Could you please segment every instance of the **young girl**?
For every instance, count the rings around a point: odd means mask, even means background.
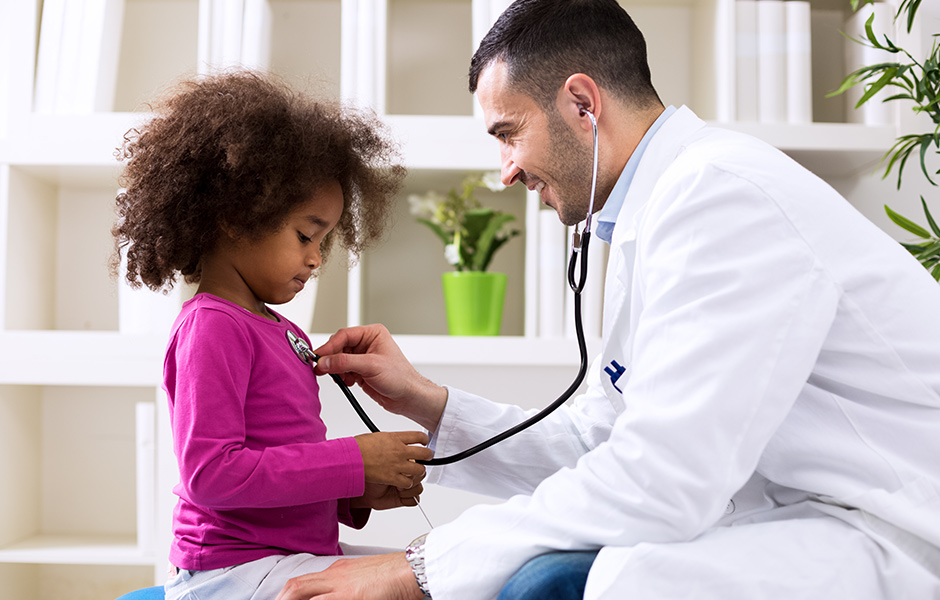
[[[126,189],[117,199],[115,263],[126,252],[128,282],[158,290],[173,286],[179,274],[199,286],[195,298],[185,303],[173,327],[165,356],[164,377],[181,480],[174,492],[180,497],[174,513],[167,598],[225,599],[275,597],[289,577],[324,569],[340,554],[338,523],[362,528],[371,509],[415,505],[425,467],[412,461],[431,457],[424,432],[365,434],[354,438],[328,439],[320,414],[317,382],[308,358],[309,340],[302,330],[269,307],[290,301],[316,272],[334,242],[355,254],[381,233],[392,197],[399,190],[404,171],[374,118],[306,98],[269,77],[249,72],[231,72],[188,81],[158,106],[150,123],[128,134],[120,154],[127,163],[122,182]]]

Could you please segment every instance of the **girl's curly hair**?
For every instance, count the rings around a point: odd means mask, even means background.
[[[112,231],[116,243],[110,266],[115,273],[124,250],[127,256],[127,281],[136,288],[143,284],[154,290],[172,288],[179,272],[188,283],[200,281],[202,255],[213,248],[223,229],[254,240],[279,230],[294,207],[310,198],[322,184],[336,179],[343,189],[344,207],[339,223],[322,244],[324,261],[335,241],[355,255],[381,236],[405,174],[396,146],[387,139],[385,127],[372,115],[298,94],[272,76],[240,69],[186,81],[156,105],[154,117],[142,127],[128,132],[116,155],[127,164],[120,180],[125,189],[117,197],[117,219]]]

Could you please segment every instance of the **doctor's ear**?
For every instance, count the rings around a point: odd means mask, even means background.
[[[601,98],[600,89],[592,78],[582,73],[576,73],[568,77],[559,91],[558,107],[563,116],[572,124],[586,130],[592,130],[592,124],[586,113],[591,112],[597,119],[600,115],[601,105]]]

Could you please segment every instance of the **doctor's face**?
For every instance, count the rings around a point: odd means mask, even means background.
[[[593,159],[591,147],[579,140],[557,110],[551,109],[548,114],[530,97],[513,89],[508,83],[508,71],[504,63],[497,61],[486,68],[479,78],[477,92],[489,133],[497,139],[500,149],[502,182],[509,187],[520,180],[528,189],[538,191],[542,202],[555,209],[564,225],[573,225],[585,219],[590,199],[590,188]],[[595,208],[602,205],[597,198]]]

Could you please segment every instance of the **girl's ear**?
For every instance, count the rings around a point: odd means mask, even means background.
[[[220,231],[224,234],[231,240],[237,240],[239,237],[234,227],[232,227],[227,221],[222,221],[219,225]]]

